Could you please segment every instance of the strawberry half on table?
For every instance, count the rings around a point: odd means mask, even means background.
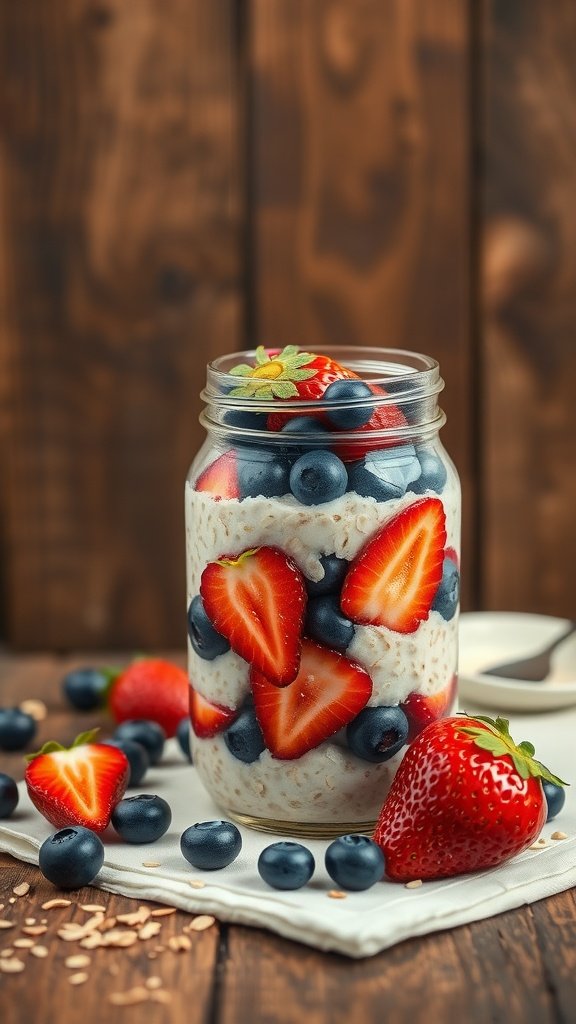
[[[108,697],[108,706],[117,724],[132,719],[148,719],[154,721],[164,729],[167,737],[174,737],[180,721],[189,714],[189,683],[187,673],[180,667],[164,659],[156,658],[137,658],[132,664],[112,677]]]
[[[96,832],[103,832],[109,824],[112,812],[124,793],[129,779],[130,767],[126,755],[116,747],[93,742],[98,730],[94,730],[79,735],[69,749],[53,741],[46,743],[39,752],[28,756],[25,780],[30,799],[39,812],[58,829],[72,825],[79,825]]]
[[[446,536],[444,508],[438,498],[424,498],[409,505],[383,526],[372,538],[353,561],[344,581],[341,596],[341,608],[345,615],[358,624],[382,626],[403,634],[413,633],[428,616],[441,580]]]
[[[279,549],[264,546],[259,548],[249,549],[237,555],[225,556],[207,565],[202,574],[200,592],[206,612],[215,629],[227,639],[233,651],[255,666],[275,685],[284,686],[292,682],[298,673],[301,641],[300,637],[306,605],[306,590],[303,576],[293,561]]]
[[[547,807],[541,781],[545,779],[559,787],[565,784],[534,758],[534,746],[526,741],[517,745],[510,736],[507,719],[498,718],[457,716],[438,721],[428,726],[410,746],[401,763],[381,812],[374,838],[384,853],[388,878],[404,882],[419,879],[437,879],[496,867],[531,846],[546,821]]]

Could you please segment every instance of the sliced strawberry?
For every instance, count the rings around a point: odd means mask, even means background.
[[[223,731],[234,721],[238,714],[237,710],[231,709],[222,705],[211,703],[196,690],[190,686],[189,703],[190,717],[195,735],[199,738],[210,738]]]
[[[444,553],[444,557],[450,559],[455,565],[458,570],[460,566],[459,557],[457,551],[452,547],[447,547]]]
[[[304,578],[292,560],[281,551],[270,546],[247,550],[238,555],[221,557],[218,561],[209,563],[202,574],[200,591],[206,612],[216,630],[226,638],[234,651],[265,674],[269,680],[279,686],[288,685],[297,675],[300,657],[300,637],[306,602]]]
[[[275,758],[289,760],[298,758],[324,741],[350,722],[365,706],[372,692],[372,683],[366,671],[345,657],[308,639],[303,639],[300,670],[296,678],[289,686],[282,688],[275,686],[254,667],[250,673],[256,714],[268,748]]]
[[[235,498],[240,498],[236,453],[231,448],[205,468],[196,481],[195,490],[211,493],[215,496],[215,500]]]
[[[346,462],[360,460],[367,452],[384,449],[398,443],[397,440],[387,442],[381,438],[371,437],[375,432],[388,431],[407,426],[407,420],[399,407],[395,405],[382,405],[376,407],[369,421],[365,424],[349,432],[354,436],[354,440],[334,444],[330,447],[340,459]],[[386,391],[378,385],[367,382],[373,393],[377,395],[386,395]]]
[[[186,716],[188,709],[188,693],[189,685],[187,673],[180,667],[163,659],[155,658],[138,658],[112,681],[108,700],[111,713],[117,723],[133,719],[149,719],[158,723],[169,737],[175,736],[179,722]]]
[[[341,609],[353,622],[383,626],[401,633],[413,633],[420,623],[427,618],[441,579],[446,535],[444,509],[438,498],[425,498],[411,504],[382,527],[354,560],[344,581],[341,597]]]
[[[102,832],[108,826],[112,812],[124,794],[130,771],[128,759],[122,751],[112,746],[90,742],[96,731],[78,736],[72,748],[67,749],[54,742],[47,743],[38,754],[31,755],[25,773],[25,780],[31,801],[44,817],[57,828],[73,825],[80,825],[96,832]]]
[[[409,725],[408,742],[412,742],[423,730],[427,725],[450,714],[456,695],[458,677],[455,673],[447,687],[435,694],[427,696],[416,692],[409,695],[407,699],[400,706],[407,716]]]

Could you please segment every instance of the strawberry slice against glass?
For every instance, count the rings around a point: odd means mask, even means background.
[[[320,744],[352,721],[367,703],[372,691],[372,683],[368,674],[359,666],[340,654],[305,638],[302,643],[302,656],[298,675],[289,686],[282,688],[275,686],[255,668],[250,671],[255,710],[267,747],[275,758],[289,760],[296,759]]]
[[[300,637],[306,605],[306,590],[303,576],[293,561],[278,549],[266,546],[247,550],[237,555],[225,556],[207,565],[201,577],[200,591],[206,613],[217,631],[225,637],[234,651],[264,674],[277,686],[284,686],[292,682],[298,672],[301,642]]]
[[[388,878],[399,881],[441,878],[495,867],[529,847],[538,835],[546,820],[547,806],[542,786],[542,779],[559,786],[566,785],[534,758],[534,747],[527,740],[517,745],[510,736],[507,719],[459,716],[444,719],[429,725],[411,745],[402,761],[383,806],[374,837],[384,853]]]
[[[211,738],[229,727],[237,717],[238,711],[209,701],[190,685],[189,701],[190,717],[195,735],[199,738]]]
[[[54,741],[47,742],[38,753],[29,756],[25,774],[25,781],[31,801],[41,814],[57,828],[73,825],[83,826],[95,832],[102,832],[108,826],[112,812],[122,797],[128,783],[130,768],[126,755],[116,747],[92,742],[99,730],[92,730],[77,737],[71,748],[66,748]]]
[[[341,597],[341,610],[353,621],[360,624],[383,626],[401,633],[413,633],[428,616],[441,579],[446,536],[444,508],[438,498],[425,498],[410,505],[395,516],[378,531],[353,561],[344,581]]]
[[[231,448],[218,457],[201,472],[195,484],[195,490],[212,494],[215,500],[240,498],[240,490],[236,452]]]

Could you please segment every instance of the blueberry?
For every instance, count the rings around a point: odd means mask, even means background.
[[[265,451],[248,447],[237,453],[238,477],[241,497],[254,497],[258,496],[271,497],[284,495],[290,492],[290,461],[285,453]]]
[[[194,867],[205,870],[215,870],[223,868],[232,863],[238,856],[242,847],[242,839],[239,830],[233,823],[224,820],[215,820],[198,823],[186,829],[182,834],[180,842],[181,851],[185,859]]]
[[[224,734],[224,741],[231,754],[240,761],[250,764],[257,760],[265,748],[265,743],[259,723],[252,707],[248,707],[241,711],[236,719]]]
[[[412,424],[421,423],[426,412],[426,406],[429,402],[410,397],[410,393],[416,391],[420,390],[420,384],[414,380],[404,379],[395,380],[391,379],[385,381],[383,387],[388,394],[400,394],[401,397],[397,404],[408,423]]]
[[[374,408],[374,404],[372,400],[368,404],[357,405],[341,408],[327,409],[326,415],[332,425],[339,430],[352,430],[362,426],[370,421]],[[373,397],[373,393],[368,385],[363,380],[347,379],[341,379],[333,382],[326,389],[323,395],[323,401],[338,403],[344,403]]]
[[[460,586],[460,575],[457,567],[454,561],[450,557],[445,557],[443,563],[442,577],[432,606],[433,610],[438,611],[446,621],[450,621],[454,616],[458,606]]]
[[[332,452],[322,449],[317,449],[300,456],[294,464],[290,472],[290,488],[294,496],[305,505],[314,505],[332,501],[345,493],[348,482],[348,477],[346,469],[342,461]]]
[[[362,496],[373,497],[380,502],[403,496],[407,488],[421,474],[421,468],[413,445],[403,445],[394,448],[379,450],[368,454],[362,459],[352,464],[349,468],[349,488]]]
[[[32,739],[35,735],[37,730],[37,724],[34,718],[17,707],[0,709],[0,749],[6,751],[18,751],[23,749]]]
[[[16,782],[8,774],[0,773],[0,819],[9,818],[17,806],[19,801],[19,794]]]
[[[326,595],[311,599],[308,603],[305,624],[305,631],[306,635],[326,646],[339,651],[345,651],[354,637],[354,625],[341,611],[338,598],[333,595]]]
[[[114,732],[114,739],[135,741],[143,745],[148,752],[151,764],[156,765],[162,757],[166,736],[165,732],[159,724],[153,721],[144,719],[132,719],[121,723]]]
[[[340,888],[355,891],[366,890],[382,879],[384,873],[385,863],[383,852],[375,842],[365,835],[349,834],[341,837],[330,844],[326,850],[325,859],[326,870],[331,878]]]
[[[190,742],[191,723],[189,717],[185,717],[179,722],[176,734],[176,738],[183,753],[192,764],[193,759]]]
[[[129,762],[130,772],[128,786],[136,786],[141,783],[151,763],[148,751],[142,743],[133,740],[112,738],[102,742],[120,749],[125,754]]]
[[[308,882],[314,873],[315,863],[312,853],[303,845],[289,841],[281,841],[266,847],[261,853],[258,860],[258,871],[263,880],[271,887],[280,890],[295,890],[300,888]]]
[[[227,425],[244,429],[253,430],[266,430],[266,415],[262,413],[256,413],[246,410],[232,409],[225,412],[223,418],[223,422]]]
[[[155,842],[166,833],[171,824],[172,816],[169,804],[161,796],[145,794],[127,798],[120,801],[115,807],[111,817],[111,822],[115,830],[124,841],[131,844],[146,844]]]
[[[447,471],[444,463],[440,457],[434,452],[425,448],[420,448],[417,454],[421,469],[421,474],[418,479],[411,483],[410,490],[418,494],[422,494],[428,490],[441,493],[446,483],[447,477]]]
[[[192,647],[196,653],[205,660],[211,661],[220,655],[226,653],[230,648],[228,641],[214,627],[205,610],[201,595],[196,595],[190,603],[188,610],[188,633]]]
[[[71,671],[64,677],[62,685],[66,697],[71,705],[78,710],[87,711],[98,709],[104,705],[110,677],[107,672],[94,668],[86,667]]]
[[[542,785],[547,805],[547,822],[552,820],[559,814],[563,807],[565,802],[566,796],[564,787],[555,784],[543,778]]]
[[[333,554],[321,556],[320,561],[324,569],[324,577],[319,581],[306,580],[306,585],[309,596],[312,597],[320,596],[330,592],[339,591],[350,564],[346,559],[340,558]]]
[[[44,841],[39,852],[39,866],[42,873],[53,884],[64,889],[76,889],[89,884],[99,872],[104,862],[104,847],[100,838],[93,832],[81,826],[69,826],[58,831]]]
[[[349,724],[346,730],[347,741],[353,753],[364,760],[377,763],[387,761],[403,747],[407,741],[409,728],[408,719],[399,706],[385,707],[367,707]]]
[[[285,434],[316,434],[325,436],[329,432],[325,426],[316,418],[309,416],[297,416],[286,422],[281,428],[281,432]]]

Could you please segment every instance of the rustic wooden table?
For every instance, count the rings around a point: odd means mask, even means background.
[[[136,902],[91,888],[69,894],[56,892],[37,870],[0,854],[0,918],[15,922],[13,928],[0,931],[0,950],[12,949],[25,968],[17,973],[0,973],[0,1019],[3,1024],[70,1024],[81,1016],[83,1024],[117,1023],[143,1006],[148,1024],[245,1024],[306,1021],[310,1024],[337,1024],[418,1021],[513,1022],[540,1024],[576,1021],[576,903],[574,890],[489,920],[402,943],[379,955],[359,962],[317,951],[260,930],[218,923],[202,932],[184,932],[191,918],[181,911],[155,920],[163,925],[159,937],[124,948],[80,949],[77,942],[63,942],[56,934],[65,921],[86,921],[91,915],[79,905],[104,904],[109,918],[136,911]],[[71,740],[77,732],[99,723],[110,729],[103,716],[75,713],[65,708],[59,681],[72,664],[90,663],[90,657],[0,656],[0,705],[7,706],[35,697],[47,704],[48,716],[41,724],[38,739]],[[0,769],[20,778],[23,767],[22,754],[2,755]],[[71,898],[72,906],[43,910],[42,904],[58,895]],[[190,948],[178,952],[170,948],[170,937],[188,935]],[[66,967],[67,957],[80,954],[90,958],[87,967]],[[39,956],[21,944],[23,938],[47,950]],[[21,928],[40,928],[47,921],[47,933],[30,937]],[[77,973],[89,976],[76,987],[71,980]],[[14,893],[23,882],[31,887],[23,896]],[[125,1006],[110,1000],[126,998]]]

